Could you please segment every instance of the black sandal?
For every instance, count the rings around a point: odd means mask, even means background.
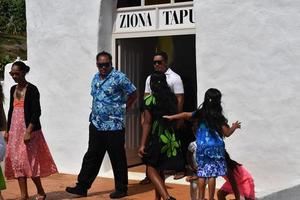
[[[175,198],[170,196],[168,199],[165,200],[177,200]]]
[[[151,183],[151,179],[150,181],[149,177],[146,176],[144,179],[139,182],[140,185],[144,185],[149,184]]]
[[[35,198],[35,200],[45,200],[46,198],[46,194],[42,195],[40,195],[38,194]]]

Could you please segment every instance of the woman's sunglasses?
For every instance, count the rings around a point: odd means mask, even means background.
[[[20,76],[21,73],[19,72],[10,72],[8,73],[12,76],[17,75],[15,76]]]

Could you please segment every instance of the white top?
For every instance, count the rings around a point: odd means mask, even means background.
[[[194,166],[198,166],[197,163],[196,158],[196,154],[197,146],[196,141],[192,142],[191,142],[188,147],[188,151],[192,153],[193,154],[193,158],[192,156],[193,159],[192,161],[194,165]]]
[[[171,90],[174,94],[184,94],[184,89],[182,80],[180,76],[169,68],[167,68],[169,69],[165,72],[167,84],[168,84]],[[145,87],[145,93],[151,93],[150,82],[150,75],[149,75],[146,80]]]

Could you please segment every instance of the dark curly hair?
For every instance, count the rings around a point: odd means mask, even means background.
[[[26,74],[30,71],[30,67],[25,64],[25,63],[21,61],[17,61],[13,63],[12,66],[18,66],[18,68]]]
[[[239,163],[234,160],[232,160],[230,156],[226,150],[225,151],[225,159],[227,167],[231,170],[232,170],[232,171],[236,169],[236,167],[243,165]]]
[[[105,51],[101,51],[103,52],[99,52],[96,56],[96,60],[99,60],[97,59],[101,56],[106,56],[109,60],[109,62],[112,62],[112,55],[109,53]]]
[[[211,131],[217,131],[221,137],[223,137],[222,130],[222,126],[227,126],[228,121],[223,114],[223,109],[221,103],[221,99],[222,95],[220,91],[219,90],[214,88],[211,88],[207,90],[205,94],[204,101],[199,107],[196,112],[195,117],[199,122],[204,121],[207,125]]]
[[[171,90],[167,83],[165,74],[160,72],[155,72],[151,75],[150,82],[150,87],[154,96],[156,100],[156,106],[154,111],[156,115],[161,117],[165,115],[170,115],[175,114],[178,112],[177,105],[177,99],[175,95]]]
[[[153,57],[157,56],[161,56],[164,60],[166,62],[168,62],[168,57],[167,53],[163,51],[158,51],[160,52],[156,52]]]

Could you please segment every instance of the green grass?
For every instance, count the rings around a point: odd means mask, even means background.
[[[20,57],[22,61],[23,60],[27,60],[27,41],[26,36],[18,35],[11,35],[3,33],[0,33],[0,80],[3,80],[4,66],[8,63],[12,62],[18,58],[16,57]]]
[[[26,36],[21,36],[11,35],[0,33],[0,59],[3,58],[8,55],[14,60],[18,57],[19,57],[23,60],[26,60],[27,58],[27,41]]]

